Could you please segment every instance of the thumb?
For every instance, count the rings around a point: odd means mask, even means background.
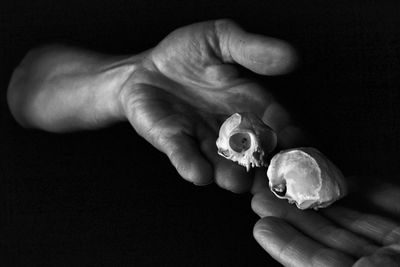
[[[275,75],[287,73],[293,69],[297,60],[296,54],[293,48],[287,43],[281,40],[273,38],[246,32],[239,26],[231,20],[222,19],[215,21],[215,30],[218,38],[222,56],[222,60],[225,62],[231,63],[235,62],[251,70],[256,73],[266,75]]]

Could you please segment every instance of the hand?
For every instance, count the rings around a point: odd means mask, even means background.
[[[253,112],[262,117],[264,121],[277,131],[282,142],[290,143],[297,134],[296,128],[291,127],[288,114],[263,88],[251,81],[240,77],[234,63],[238,64],[259,74],[268,75],[282,74],[291,70],[296,59],[292,48],[284,42],[276,39],[248,33],[244,31],[231,21],[220,20],[191,25],[174,31],[153,49],[145,53],[133,74],[121,90],[121,98],[126,115],[132,125],[141,136],[167,155],[181,176],[187,180],[199,185],[207,184],[215,180],[219,186],[235,192],[248,191],[253,181],[244,168],[217,155],[215,143],[220,125],[233,112]]]
[[[293,205],[289,205],[286,200],[277,199],[267,188],[258,189],[252,200],[252,208],[261,218],[254,227],[254,236],[259,243],[272,257],[285,266],[354,266],[358,267],[381,266],[400,266],[400,187],[389,184],[382,184],[371,189],[363,188],[353,195],[338,202],[327,208],[318,211],[310,210],[299,210]],[[364,178],[363,183],[368,183]],[[371,209],[366,211],[366,206]]]

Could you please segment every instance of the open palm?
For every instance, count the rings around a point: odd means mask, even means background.
[[[352,266],[356,267],[389,266],[400,266],[400,187],[387,183],[383,183],[367,188],[363,188],[346,199],[334,204],[330,207],[319,211],[309,210],[304,211],[297,209],[294,205],[290,205],[284,200],[277,199],[268,189],[260,190],[254,196],[252,202],[253,210],[262,218],[256,225],[254,229],[254,236],[263,248],[274,258],[285,266]],[[358,181],[368,185],[367,179],[363,178]]]
[[[215,144],[220,124],[233,112],[253,112],[257,114],[278,133],[289,124],[288,115],[264,89],[252,81],[239,77],[237,69],[233,63],[237,63],[259,74],[272,75],[284,73],[290,70],[294,63],[295,57],[289,45],[279,40],[245,32],[230,20],[220,20],[194,24],[174,31],[153,49],[145,52],[134,73],[125,85],[121,94],[127,117],[137,132],[157,148],[166,154],[182,177],[198,185],[210,183],[214,180],[222,187],[235,192],[248,191],[253,181],[244,168],[217,155]]]

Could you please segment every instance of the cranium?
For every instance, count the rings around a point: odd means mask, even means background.
[[[235,113],[228,118],[222,125],[219,132],[219,136],[216,142],[218,150],[218,154],[239,164],[245,167],[248,172],[251,167],[259,167],[267,165],[266,156],[276,147],[277,139],[275,132],[268,126],[256,115],[252,113]]]
[[[286,199],[291,203],[295,203],[299,209],[305,209],[312,208],[316,209],[326,207],[342,197],[347,193],[347,186],[343,175],[339,169],[319,151],[313,148],[296,148],[283,151],[275,155],[272,159],[268,168],[267,175],[269,179],[269,186],[272,192],[279,198]]]

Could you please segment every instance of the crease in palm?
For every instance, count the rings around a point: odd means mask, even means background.
[[[181,176],[190,181],[201,184],[206,180],[214,179],[223,187],[233,187],[233,191],[243,191],[243,182],[248,190],[251,179],[247,182],[248,176],[241,168],[217,156],[215,143],[220,125],[230,115],[235,112],[252,112],[262,116],[264,112],[273,101],[271,96],[260,86],[254,82],[239,76],[234,62],[226,62],[222,56],[220,44],[213,23],[202,23],[177,30],[169,35],[143,58],[142,64],[131,77],[132,82],[128,82],[129,100],[128,118],[136,131],[156,147],[167,155]],[[233,177],[224,177],[228,173]],[[232,182],[225,182],[230,178]]]

